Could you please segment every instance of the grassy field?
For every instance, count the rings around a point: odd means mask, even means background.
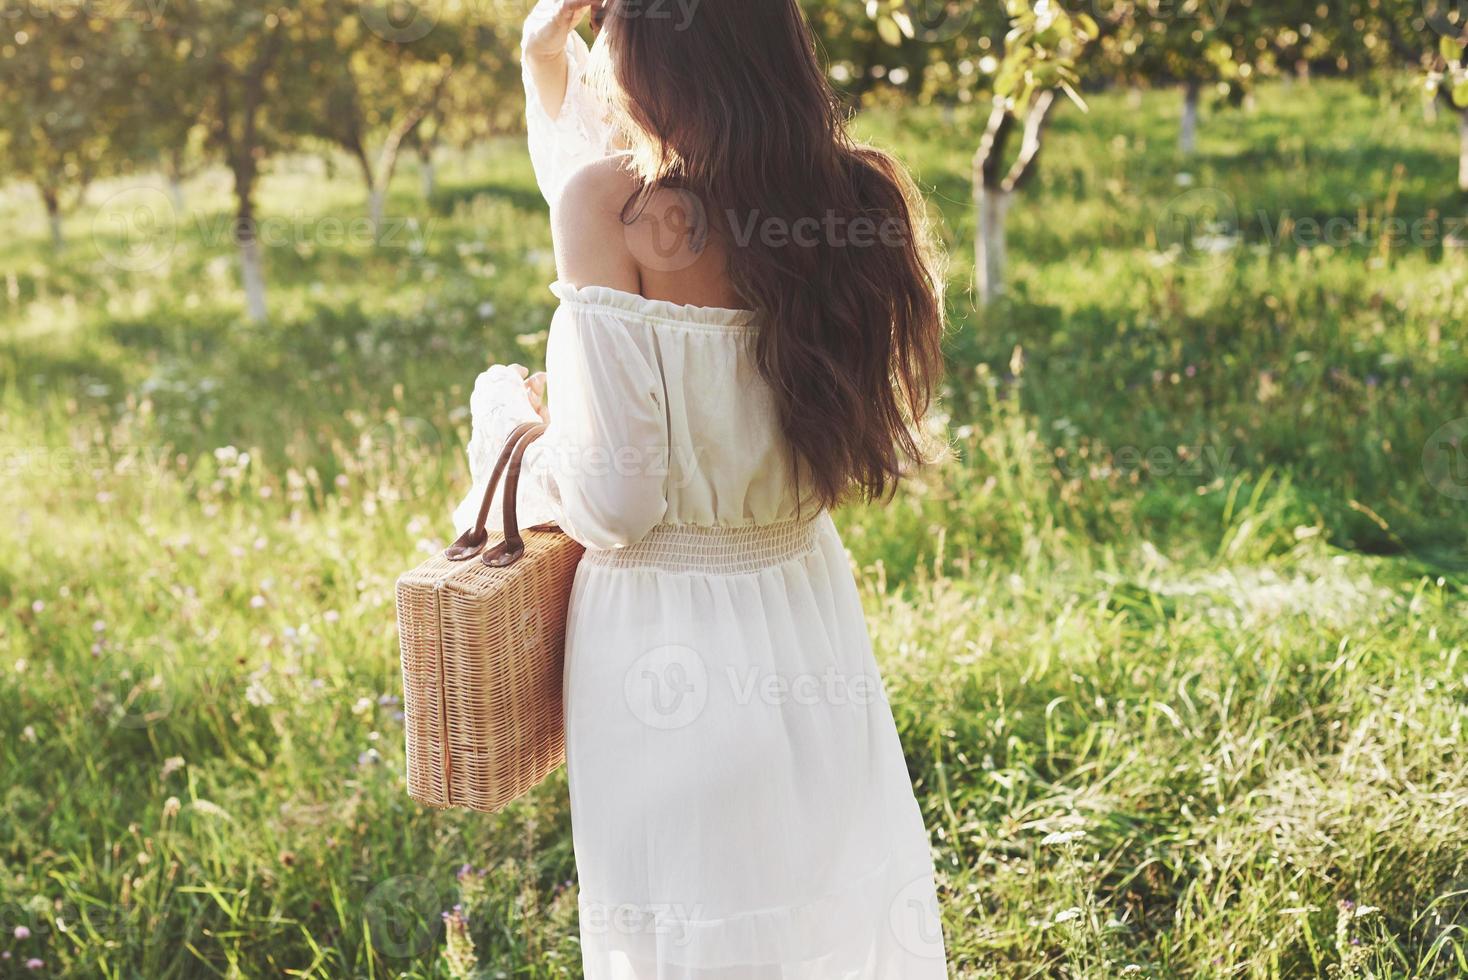
[[[1264,89],[1254,111],[1206,115],[1197,157],[1176,158],[1177,94],[1100,96],[1089,115],[1062,111],[1037,182],[1012,213],[1013,288],[1008,302],[980,316],[971,303],[967,162],[983,117],[926,110],[861,119],[861,129],[911,162],[943,218],[953,252],[949,378],[939,419],[955,451],[887,504],[840,514],[934,849],[955,977],[1459,977],[1468,975],[1468,538],[1468,380],[1468,253],[1442,246],[1468,215],[1453,186],[1455,130],[1341,85]],[[518,141],[444,161],[440,189],[425,202],[411,170],[393,187],[388,240],[375,248],[361,229],[362,189],[307,158],[277,161],[262,190],[273,322],[247,325],[227,237],[227,184],[212,172],[186,186],[188,208],[157,226],[163,185],[150,179],[95,187],[58,258],[28,188],[0,195],[0,501],[8,531],[0,540],[0,977],[579,977],[573,858],[561,775],[498,818],[429,812],[405,797],[392,590],[395,576],[452,537],[446,514],[466,486],[467,393],[481,365],[542,357],[552,268],[545,214]]]

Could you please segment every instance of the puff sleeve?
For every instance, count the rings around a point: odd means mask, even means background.
[[[553,523],[589,548],[608,549],[634,544],[663,519],[666,509],[666,482],[669,469],[669,439],[665,397],[653,330],[645,320],[603,308],[563,303],[552,322],[547,353],[549,430],[527,451],[517,501],[522,526]],[[488,477],[506,437],[519,422],[538,419],[517,373],[498,365],[479,377],[471,403],[475,427],[468,454],[476,485],[454,513],[458,531],[471,526]],[[499,501],[491,510],[491,529],[498,527]]]

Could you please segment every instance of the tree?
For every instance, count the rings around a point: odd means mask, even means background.
[[[427,200],[434,192],[436,176],[433,153],[442,145],[463,148],[491,136],[523,130],[524,108],[519,65],[513,56],[518,49],[519,23],[503,18],[477,24],[472,37],[474,48],[456,66],[428,113],[412,134],[411,141],[418,156],[423,197]]]
[[[128,25],[88,15],[85,6],[68,3],[48,4],[37,2],[6,14],[6,28],[12,32],[0,48],[0,126],[7,134],[5,159],[12,174],[35,184],[46,209],[53,246],[59,250],[64,246],[63,217],[82,200],[89,182],[114,170],[125,155],[119,147],[131,134],[120,122],[128,94],[126,74],[120,66],[132,37],[112,34],[127,31]]]
[[[973,159],[972,179],[977,221],[975,240],[977,284],[981,299],[987,304],[1005,293],[1007,265],[1006,219],[1013,196],[1034,177],[1046,126],[1058,92],[1063,92],[1084,110],[1085,106],[1074,86],[1079,82],[1075,64],[1082,50],[1099,35],[1097,24],[1088,14],[1070,15],[1051,0],[1007,0],[1012,25],[1005,39],[1004,55],[993,84],[993,102],[987,125]],[[1006,148],[1018,130],[1022,134],[1016,157],[1009,162]]]
[[[991,87],[991,110],[972,163],[972,184],[976,218],[975,255],[976,286],[982,302],[988,304],[1005,293],[1007,264],[1006,220],[1013,197],[1033,178],[1057,93],[1063,92],[1084,109],[1078,90],[1077,58],[1098,33],[1096,22],[1086,13],[1071,15],[1053,0],[1006,0],[1007,30],[1003,40],[1002,56],[982,55],[989,63],[976,65],[970,56],[959,59],[957,72],[950,67],[953,50],[936,50],[935,64],[944,66],[940,76],[952,83],[952,91],[970,96],[987,68],[995,70]],[[896,46],[918,38],[919,27],[907,10],[904,0],[872,0],[866,6],[884,40]],[[934,38],[945,48],[950,43],[965,51],[972,33],[964,30]],[[991,43],[974,45],[981,52],[999,47]],[[1011,160],[1010,149],[1017,134],[1021,141]]]
[[[1464,49],[1468,42],[1468,8],[1454,0],[1344,0],[1332,9],[1331,31],[1338,50],[1338,67],[1369,78],[1381,77],[1393,80],[1411,72],[1423,82],[1418,91],[1427,94],[1429,105],[1444,104],[1459,114],[1459,149],[1458,188],[1468,192],[1468,67],[1464,60]]]
[[[943,74],[960,93],[971,93],[983,68],[994,68],[989,117],[972,162],[972,184],[976,218],[975,247],[976,286],[982,303],[989,304],[1005,293],[1007,268],[1007,216],[1014,196],[1035,176],[1046,128],[1058,94],[1063,93],[1084,110],[1085,105],[1078,92],[1077,61],[1100,32],[1095,20],[1085,13],[1070,14],[1054,0],[1006,0],[1007,28],[1000,57],[984,55],[993,64],[981,65],[977,76],[972,60],[964,57],[957,72],[946,70]],[[916,39],[920,31],[903,0],[869,0],[865,12],[879,24],[879,32],[890,45]],[[951,32],[952,20],[937,41],[962,48],[969,39],[967,30]],[[954,53],[950,48],[937,54],[938,63],[947,66]],[[1011,159],[1011,143],[1018,134],[1019,147]],[[976,46],[986,52],[998,47],[990,43]]]
[[[519,24],[509,25],[502,7],[473,4],[414,7],[404,2],[390,8],[353,0],[319,0],[311,9],[310,72],[318,81],[310,92],[290,105],[290,130],[345,150],[358,166],[368,194],[368,210],[374,228],[381,224],[387,192],[404,148],[416,147],[430,174],[433,147],[446,133],[456,137],[463,131],[484,132],[495,115],[495,104],[508,95],[518,124],[520,103],[518,71],[512,59]]]
[[[248,318],[263,323],[268,317],[263,259],[259,245],[255,198],[262,166],[269,156],[290,143],[293,134],[281,124],[285,111],[280,94],[306,92],[315,82],[301,53],[310,46],[306,32],[312,25],[306,0],[284,0],[266,5],[237,5],[226,0],[176,0],[162,8],[158,28],[169,42],[159,49],[173,60],[167,73],[159,76],[172,84],[188,84],[201,94],[201,115],[209,150],[220,158],[231,173],[236,204],[232,235],[239,257]]]
[[[1465,59],[1465,50],[1468,46],[1468,24],[1457,37],[1445,36],[1441,38],[1436,59],[1429,59],[1426,79],[1428,90],[1434,95],[1447,99],[1459,111],[1459,135],[1460,139],[1458,181],[1459,189],[1468,193],[1468,63]]]
[[[168,184],[172,207],[179,213],[184,207],[182,183],[201,169],[207,159],[208,133],[203,123],[206,104],[202,63],[195,59],[178,38],[163,30],[149,29],[141,33],[137,55],[129,73],[128,84],[132,94],[130,113],[125,125],[134,135],[134,164],[150,163],[162,171]]]
[[[1095,69],[1104,80],[1133,84],[1173,83],[1182,86],[1183,104],[1179,134],[1179,151],[1185,156],[1195,153],[1201,100],[1205,92],[1212,92],[1221,102],[1237,105],[1244,101],[1257,77],[1277,71],[1281,37],[1295,46],[1312,35],[1309,23],[1318,6],[1293,0],[1106,0],[1098,3],[1098,14],[1105,31]]]
[[[401,39],[390,32],[374,32],[371,15],[364,19],[361,5],[340,0],[322,0],[312,8],[311,74],[318,80],[313,89],[288,107],[292,132],[323,139],[347,152],[358,165],[367,191],[369,216],[374,229],[381,225],[387,189],[396,170],[401,151],[423,120],[431,113],[456,67],[453,54],[441,40],[458,36],[436,23],[426,36],[406,35]]]
[[[952,35],[946,28],[959,29],[968,20],[977,4],[972,0],[955,1],[955,21],[926,23],[908,0],[804,0],[803,7],[833,83],[852,105],[859,106],[883,84],[921,93],[927,68],[936,62],[933,48]]]

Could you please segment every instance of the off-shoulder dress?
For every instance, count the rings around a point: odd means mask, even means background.
[[[799,500],[770,391],[753,364],[746,341],[758,325],[746,311],[677,305],[605,287],[558,284],[547,352],[551,425],[529,454],[518,500],[522,524],[554,522],[587,547],[572,594],[564,671],[567,759],[585,977],[589,980],[938,980],[947,976],[928,839],[875,662],[850,564],[830,516]],[[551,202],[573,170],[607,152],[604,122],[582,79],[588,48],[574,32],[568,40],[568,94],[553,121],[526,73],[529,138],[537,179]],[[455,513],[456,527],[469,526],[496,454],[513,426],[536,417],[515,371],[493,367],[475,385],[470,462],[476,485]],[[549,15],[544,1],[531,16]]]

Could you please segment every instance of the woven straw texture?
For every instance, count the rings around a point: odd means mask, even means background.
[[[525,530],[525,554],[505,569],[488,567],[476,557],[456,563],[439,554],[399,578],[396,589],[404,692],[408,791],[411,797],[428,806],[497,812],[532,788],[564,761],[562,674],[567,608],[582,546],[559,531]],[[502,538],[492,533],[487,548]]]

